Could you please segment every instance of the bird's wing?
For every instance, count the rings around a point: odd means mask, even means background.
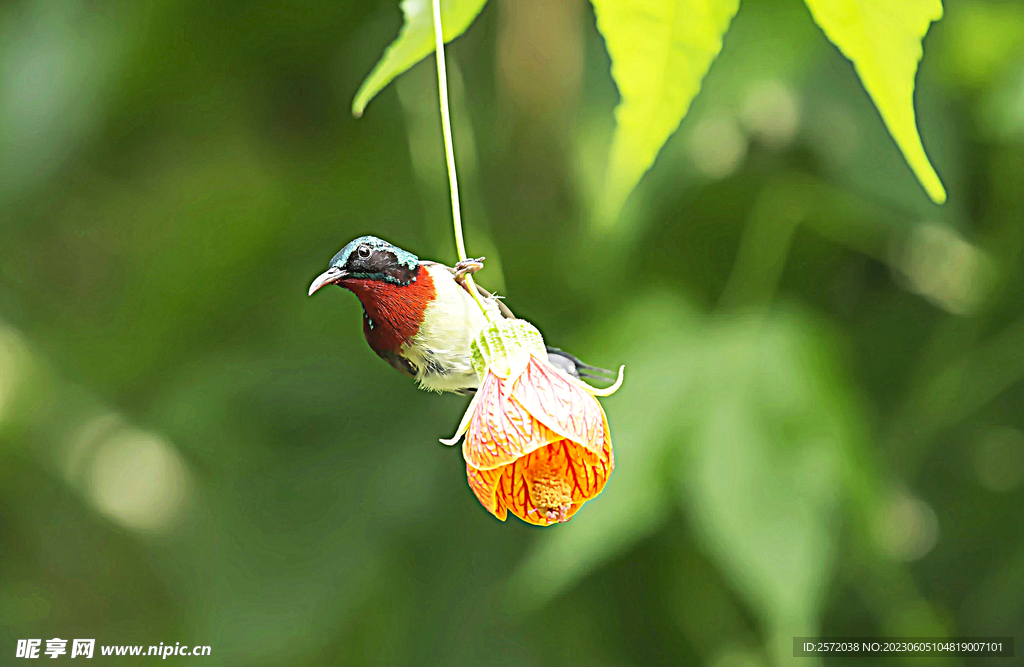
[[[417,367],[407,358],[391,351],[376,352],[380,357],[386,361],[393,367],[404,375],[415,378],[418,371]]]

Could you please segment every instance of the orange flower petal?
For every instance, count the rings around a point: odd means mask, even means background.
[[[505,520],[508,510],[524,521],[537,525],[544,525],[567,520],[586,502],[601,492],[614,466],[614,462],[610,442],[604,446],[600,455],[586,449],[566,438],[538,449],[502,467],[490,470],[478,470],[467,464],[467,473],[470,486],[485,508],[501,520]]]
[[[610,435],[603,409],[598,401],[584,389],[571,381],[565,374],[543,361],[532,356],[526,368],[516,381],[511,393],[513,402],[517,402],[536,419],[562,437],[573,441],[600,455],[607,443],[610,447]]]
[[[504,505],[499,505],[496,495],[498,484],[503,472],[503,468],[488,470],[477,470],[467,463],[467,478],[471,489],[485,509],[504,522],[507,517],[507,511]]]
[[[476,403],[463,446],[463,455],[468,464],[480,470],[494,469],[511,462],[561,437],[538,421],[520,404],[510,398],[505,390],[506,380],[488,372],[477,394]]]

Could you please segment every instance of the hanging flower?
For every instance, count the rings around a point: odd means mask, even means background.
[[[540,332],[525,320],[509,319],[488,326],[472,344],[474,366],[482,381],[453,439],[441,441],[454,446],[464,434],[463,450],[469,485],[483,506],[503,522],[509,510],[525,522],[541,525],[567,521],[587,501],[600,494],[615,465],[607,417],[595,396],[607,396],[617,390],[622,381],[622,368],[615,385],[600,391],[550,365]]]

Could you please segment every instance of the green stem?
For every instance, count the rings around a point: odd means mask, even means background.
[[[443,33],[441,19],[440,0],[432,0],[433,17],[436,51],[436,57],[441,117],[451,197],[455,240],[460,261],[467,260],[462,224],[457,175],[452,136],[448,95]],[[492,316],[482,301],[471,274],[466,274],[464,278],[468,291],[489,321]]]

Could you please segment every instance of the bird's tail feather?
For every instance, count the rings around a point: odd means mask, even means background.
[[[607,381],[614,381],[617,375],[609,370],[587,364],[573,355],[558,348],[547,346],[549,362],[557,368],[576,378],[588,378]]]

